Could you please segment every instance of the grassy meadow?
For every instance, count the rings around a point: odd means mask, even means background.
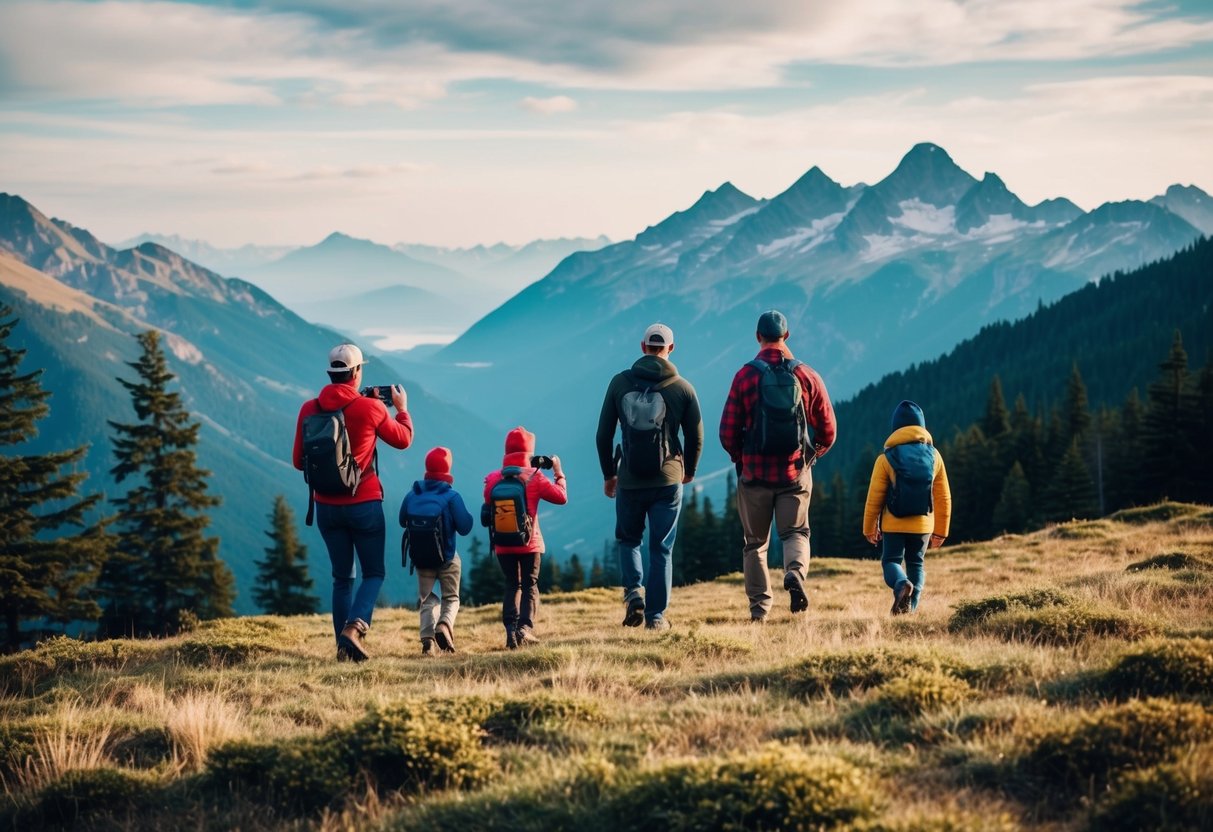
[[[1213,511],[1196,505],[1164,504],[988,542],[944,547],[928,554],[926,591],[916,614],[892,618],[878,562],[813,558],[809,575],[810,611],[792,618],[781,590],[767,625],[750,625],[740,574],[673,591],[668,633],[624,628],[616,589],[545,595],[537,622],[541,645],[507,652],[496,606],[462,610],[455,631],[458,654],[422,657],[415,610],[379,609],[367,645],[374,658],[364,664],[336,663],[329,620],[325,616],[241,618],[208,623],[172,639],[89,643],[60,639],[0,660],[0,820],[5,828],[184,829],[754,830],[1070,830],[1211,829],[1213,813]]]

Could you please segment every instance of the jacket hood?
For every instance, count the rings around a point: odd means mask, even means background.
[[[930,433],[923,427],[915,425],[910,425],[897,429],[889,436],[884,445],[886,449],[897,445],[910,444],[918,442],[934,443]]]
[[[535,435],[520,425],[509,432],[506,437],[505,444],[505,453],[503,459],[503,466],[510,466],[529,467],[530,457],[534,454],[535,442]]]
[[[423,493],[442,493],[452,489],[452,485],[444,481],[428,479],[415,481],[412,488],[413,492],[419,495]]]
[[[925,416],[921,407],[914,402],[907,400],[903,400],[896,407],[891,418],[891,429],[896,430],[903,427],[912,426],[926,427]]]
[[[677,367],[666,359],[653,355],[646,354],[635,361],[631,368],[631,372],[636,378],[656,383],[678,375]]]
[[[336,410],[343,407],[356,399],[360,398],[360,393],[354,386],[342,383],[324,385],[317,397],[322,409],[329,411]]]

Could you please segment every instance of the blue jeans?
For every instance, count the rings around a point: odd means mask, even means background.
[[[895,593],[899,586],[908,581],[915,587],[911,600],[911,609],[917,609],[925,579],[924,558],[930,535],[889,532],[884,532],[883,539],[882,570],[885,582]]]
[[[385,520],[381,501],[368,501],[347,505],[316,504],[316,523],[328,549],[333,575],[332,614],[335,636],[348,624],[358,618],[370,625],[375,604],[385,578]],[[362,581],[354,595],[355,571],[354,552],[362,573]]]
[[[648,622],[663,618],[667,608],[672,586],[672,553],[682,501],[682,484],[675,484],[654,488],[618,489],[615,499],[617,520],[616,533],[621,577],[625,594],[638,589],[642,581],[642,567],[641,544],[647,517],[649,540],[648,569],[644,580],[645,590],[645,617]]]

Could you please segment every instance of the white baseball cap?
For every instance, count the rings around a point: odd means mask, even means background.
[[[643,343],[648,346],[663,347],[674,345],[674,336],[672,330],[666,325],[659,323],[654,323],[647,328],[644,334]]]
[[[338,372],[355,369],[364,363],[363,353],[356,345],[346,343],[334,347],[329,354],[329,365],[327,370],[331,372]]]

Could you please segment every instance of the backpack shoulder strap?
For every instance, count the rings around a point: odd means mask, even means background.
[[[676,374],[655,384],[649,384],[638,380],[631,370],[626,370],[623,374],[636,390],[641,391],[659,391],[672,384],[681,377]]]
[[[759,358],[756,358],[746,363],[750,366],[758,370],[761,375],[771,371],[771,365]]]

